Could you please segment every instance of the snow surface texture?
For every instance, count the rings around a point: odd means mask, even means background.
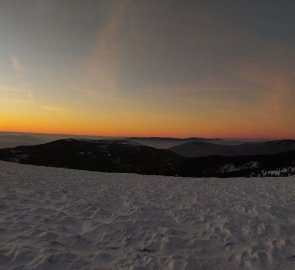
[[[0,270],[21,269],[25,270],[42,269],[66,270],[71,269],[137,269],[184,269],[188,270],[205,269],[295,269],[295,178],[207,179],[178,178],[127,174],[114,174],[41,167],[0,162]]]

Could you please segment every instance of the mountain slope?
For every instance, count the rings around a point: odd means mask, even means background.
[[[295,175],[295,151],[269,155],[243,156],[226,157],[222,156],[214,156],[194,158],[188,160],[182,163],[179,169],[179,175],[189,177],[241,177],[264,176],[284,176]]]
[[[71,168],[77,169],[90,170],[109,172],[129,172],[147,174],[154,174],[173,175],[176,171],[177,164],[183,161],[183,158],[168,150],[156,149],[122,140],[86,140],[66,139],[52,142],[40,145],[19,147],[8,149],[0,149],[0,159],[8,161],[37,165]]]

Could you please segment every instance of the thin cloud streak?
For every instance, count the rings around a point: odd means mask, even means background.
[[[17,86],[5,85],[0,85],[0,95],[2,96],[1,99],[19,103],[31,103],[35,100],[34,99],[32,92],[30,90],[26,90],[21,87]]]
[[[70,89],[72,91],[78,92],[82,93],[88,97],[89,97],[101,100],[101,101],[105,101],[121,103],[138,103],[139,100],[134,98],[130,98],[122,97],[121,96],[112,94],[113,93],[97,91],[97,89],[87,88],[88,87],[83,88],[78,86],[70,85],[66,85],[66,88]]]
[[[267,67],[254,67],[244,66],[239,68],[235,69],[234,74],[240,78],[246,81],[257,85],[262,89],[264,89],[264,99],[253,108],[252,109],[257,112],[257,116],[262,119],[276,121],[281,122],[281,120],[285,118],[285,114],[289,114],[292,108],[288,108],[289,99],[292,94],[294,88],[294,84],[295,72],[292,71],[282,70],[281,71],[272,69]]]
[[[25,67],[21,64],[17,56],[12,56],[11,60],[12,64],[12,65],[14,69],[17,73],[19,75],[22,77],[23,77],[23,72],[25,71]]]
[[[130,0],[124,0],[115,4],[108,20],[106,21],[105,26],[98,36],[95,43],[90,57],[85,60],[81,65],[84,72],[84,76],[81,89],[86,89],[85,92],[87,94],[91,93],[98,98],[107,99],[115,99],[119,95],[118,76],[120,65],[120,44],[121,42],[119,34],[124,18],[125,11]]]
[[[24,65],[22,65],[18,57],[16,56],[12,56],[11,59],[11,63],[17,77],[22,87],[23,91],[25,95],[25,100],[24,98],[23,102],[33,103],[35,100],[33,93],[33,92],[28,81],[25,73],[26,71],[26,69]]]
[[[43,104],[42,109],[43,109],[47,111],[56,112],[61,112],[66,110],[65,108],[52,106],[44,105]]]

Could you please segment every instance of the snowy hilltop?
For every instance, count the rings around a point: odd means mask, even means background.
[[[17,269],[91,270],[96,269],[112,270],[117,269],[135,270],[144,269],[186,270],[207,269],[295,269],[295,215],[294,211],[295,191],[295,177],[275,178],[231,178],[225,179],[207,178],[203,179],[156,176],[148,176],[120,173],[103,173],[9,163],[0,161],[0,243],[0,268],[8,270]]]

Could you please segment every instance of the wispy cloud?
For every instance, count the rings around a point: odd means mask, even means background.
[[[258,103],[256,107],[252,108],[256,111],[258,117],[262,119],[266,119],[274,121],[281,121],[284,117],[286,113],[290,113],[290,104],[289,100],[292,94],[294,87],[295,72],[291,70],[281,69],[276,69],[268,67],[247,66],[243,66],[235,69],[234,74],[239,77],[239,78],[256,85],[260,88],[263,93],[264,98]]]
[[[47,111],[56,112],[61,112],[66,110],[65,108],[61,107],[57,107],[53,106],[43,105],[42,108],[43,109]]]
[[[102,101],[107,101],[115,103],[117,102],[122,103],[136,103],[139,101],[135,98],[123,97],[122,96],[107,92],[103,91],[98,91],[97,88],[79,87],[81,86],[73,85],[69,85],[69,84],[65,86],[72,91],[78,92],[82,93],[88,97],[101,100]]]
[[[12,56],[11,60],[12,64],[12,65],[14,69],[20,77],[24,77],[24,74],[23,76],[25,69],[25,68],[20,62],[18,57],[16,56]]]
[[[26,74],[26,70],[25,66],[21,63],[18,57],[14,55],[14,56],[11,57],[11,63],[17,77],[21,85],[21,90],[19,91],[23,93],[25,97],[22,101],[25,102],[34,102],[35,99],[34,98],[33,92],[27,78]]]
[[[22,91],[23,90],[18,87],[9,85],[0,85],[0,93],[18,93]]]
[[[98,35],[92,51],[89,57],[81,64],[81,68],[84,75],[81,84],[83,89],[94,89],[90,91],[98,98],[112,98],[118,95],[119,90],[118,87],[118,76],[120,65],[120,53],[122,38],[120,34],[122,25],[124,20],[125,11],[130,0],[122,0],[114,5],[111,13],[105,24],[105,26],[102,31]],[[89,94],[89,90],[85,90],[85,94]]]
[[[23,89],[24,88],[20,86],[6,85],[0,85],[0,91],[1,99],[6,100],[7,100],[19,103],[29,103],[33,102],[34,98],[32,95],[31,91],[30,91]]]

